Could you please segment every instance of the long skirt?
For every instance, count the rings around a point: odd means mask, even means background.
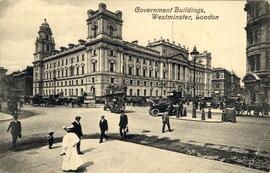
[[[65,155],[63,157],[62,170],[65,171],[74,171],[78,169],[82,164],[83,163],[81,159],[77,153],[76,147],[74,146],[67,148],[65,152]]]

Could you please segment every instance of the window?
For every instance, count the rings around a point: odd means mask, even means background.
[[[158,90],[156,90],[156,96],[158,96]]]
[[[129,92],[131,97],[133,94],[133,89],[130,89],[130,90],[131,91]]]
[[[61,64],[63,67],[64,64],[64,60],[62,60]]]
[[[68,74],[68,69],[66,69],[65,71],[66,73],[65,75],[67,78]]]
[[[216,79],[219,79],[220,78],[220,74],[218,73],[216,73]]]
[[[125,74],[126,73],[126,69],[124,64],[122,67],[122,73]]]
[[[152,70],[149,70],[149,76],[151,79],[152,75]]]
[[[49,40],[49,35],[45,35],[45,40]]]
[[[152,65],[152,60],[149,60],[149,65]]]
[[[95,79],[96,78],[92,77],[92,83],[95,83]]]
[[[78,85],[78,80],[76,80],[76,85]]]
[[[84,84],[84,80],[82,78],[81,80],[81,84],[83,85]]]
[[[72,65],[70,68],[70,76],[73,76],[74,74],[74,67]]]
[[[68,63],[68,59],[66,59],[66,66]]]
[[[47,43],[46,47],[46,51],[49,52],[50,51],[50,47]]]
[[[148,85],[147,84],[146,80],[145,82],[144,80],[144,86]]]
[[[146,69],[143,69],[143,77],[147,76],[146,75]]]
[[[111,36],[113,36],[113,31],[114,29],[112,25],[110,25],[109,30],[109,36],[113,37]]]
[[[125,79],[123,79],[122,83],[125,84]]]
[[[155,71],[155,78],[159,77],[158,76],[158,71]]]
[[[77,56],[77,62],[79,62],[79,56]]]
[[[93,52],[93,56],[96,56],[96,50],[94,48]]]
[[[94,25],[93,30],[93,36],[96,37],[97,36],[98,26],[96,25]]]
[[[139,76],[139,72],[140,68],[138,66],[136,69],[136,75]]]
[[[113,56],[113,50],[110,50],[110,56]]]
[[[146,64],[146,61],[147,60],[143,59],[143,64]]]
[[[163,74],[163,78],[166,79],[166,72],[164,70]]]
[[[155,66],[158,66],[158,62],[155,62]]]
[[[137,85],[140,85],[140,81],[137,81]]]
[[[129,61],[132,61],[132,56],[129,56]]]
[[[114,63],[111,62],[110,65],[110,72],[114,72]]]
[[[111,78],[111,83],[114,83],[114,78]]]
[[[82,74],[84,74],[84,66],[82,66]]]
[[[93,62],[92,65],[92,71],[95,72],[96,72],[96,62]]]
[[[132,75],[132,67],[130,65],[129,68],[128,74],[131,75]]]
[[[146,89],[144,89],[144,96],[146,96]]]
[[[130,85],[132,85],[133,84],[133,80],[130,80]]]
[[[75,74],[79,75],[79,67],[76,67],[76,68],[77,73]]]
[[[140,96],[140,89],[137,89],[137,96]]]
[[[82,54],[82,61],[84,61],[84,54]]]

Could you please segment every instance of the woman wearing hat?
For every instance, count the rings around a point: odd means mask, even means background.
[[[63,157],[62,170],[65,171],[76,171],[82,165],[82,161],[78,154],[76,149],[76,145],[80,140],[78,137],[73,131],[72,127],[64,127],[64,129],[67,133],[68,132],[63,138],[62,145],[62,154],[61,154]]]

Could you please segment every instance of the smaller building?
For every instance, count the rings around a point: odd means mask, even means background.
[[[12,90],[15,92],[16,96],[22,97],[27,96],[32,96],[33,94],[33,67],[31,66],[27,66],[26,69],[22,70],[23,71],[18,71],[14,72],[9,75],[10,79],[11,80],[13,85],[12,86]]]
[[[212,95],[218,96],[222,98],[226,97],[230,97],[237,96],[237,94],[240,94],[240,78],[233,72],[229,72],[227,69],[223,68],[213,68],[212,77]]]
[[[7,69],[6,69],[2,67],[0,67],[0,97],[6,97],[8,94],[8,83],[6,73],[7,73]]]

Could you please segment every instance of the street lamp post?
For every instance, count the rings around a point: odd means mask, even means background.
[[[194,46],[193,51],[190,53],[193,61],[193,105],[192,114],[192,118],[196,118],[196,109],[195,104],[196,98],[195,100],[196,92],[196,86],[195,88],[196,82],[196,77],[195,79],[196,71],[195,73],[196,68],[196,64],[197,56],[199,53],[196,48],[196,46]]]

